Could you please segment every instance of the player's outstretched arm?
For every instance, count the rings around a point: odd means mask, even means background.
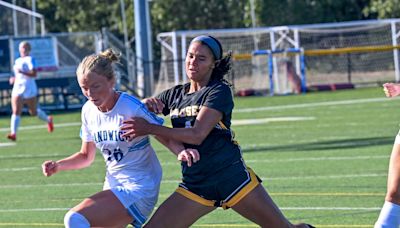
[[[383,89],[385,93],[386,96],[389,97],[394,97],[400,95],[400,84],[394,83],[387,83],[383,84]]]
[[[72,170],[81,169],[90,166],[94,160],[96,152],[96,145],[92,142],[82,142],[82,146],[80,151],[66,158],[56,161],[51,160],[45,161],[42,165],[42,171],[45,176],[50,176],[60,171],[65,170]]]

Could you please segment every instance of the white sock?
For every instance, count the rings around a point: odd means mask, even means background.
[[[65,228],[90,228],[90,224],[86,218],[84,216],[77,212],[72,211],[68,211],[65,216],[64,218],[64,222]]]
[[[18,115],[12,114],[10,124],[10,128],[11,134],[16,134],[17,131],[19,126],[20,120],[20,116]]]
[[[374,228],[398,228],[400,224],[400,205],[399,205],[389,202],[386,201],[383,206],[380,213],[379,217],[376,223],[375,224]]]
[[[41,120],[46,121],[44,122],[48,122],[48,117],[46,113],[42,110],[39,108],[37,108],[37,117]]]

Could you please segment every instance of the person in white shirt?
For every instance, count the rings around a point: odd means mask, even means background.
[[[42,165],[42,169],[45,176],[50,176],[62,170],[72,170],[88,167],[94,160],[97,147],[100,151],[106,164],[106,172],[103,190],[85,199],[80,203],[68,211],[64,218],[65,228],[110,227],[124,227],[131,223],[134,227],[140,227],[144,224],[157,202],[162,174],[162,169],[149,140],[149,135],[135,138],[123,137],[124,131],[120,129],[124,120],[133,117],[141,117],[154,124],[159,125],[163,124],[163,119],[148,111],[146,107],[136,98],[126,93],[114,90],[116,78],[112,63],[118,61],[119,57],[111,48],[99,54],[89,55],[82,60],[77,70],[77,78],[82,91],[88,100],[82,108],[81,117],[82,124],[80,136],[82,140],[82,145],[80,151],[66,158],[56,161],[45,161]],[[189,159],[195,162],[199,159],[197,150],[184,148],[182,144],[175,141],[157,138],[182,160]]]
[[[37,74],[35,59],[30,55],[31,47],[30,43],[26,41],[22,41],[19,45],[19,49],[20,57],[16,59],[13,68],[15,77],[10,77],[9,83],[13,85],[11,102],[12,106],[12,112],[10,124],[10,132],[7,136],[8,140],[16,141],[16,136],[19,125],[23,107],[24,104],[26,104],[28,108],[30,115],[34,116],[38,116],[39,119],[45,121],[47,125],[48,132],[53,132],[54,128],[52,116],[49,116],[42,110],[37,106],[37,86],[35,82],[35,78]]]

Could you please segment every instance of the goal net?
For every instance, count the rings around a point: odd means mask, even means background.
[[[10,35],[13,36],[25,36],[40,35],[44,35],[45,31],[44,22],[44,17],[40,14],[4,1],[0,1],[0,24],[1,22],[0,31],[0,36]]]
[[[281,94],[298,94],[306,91],[306,80],[304,66],[305,68],[304,59],[304,53],[302,49],[290,48],[291,49],[273,50],[258,50],[253,52],[253,58],[257,64],[260,64],[260,59],[256,60],[261,56],[265,56],[268,57],[262,61],[266,61],[268,68],[268,74],[261,69],[266,67],[255,67],[255,71],[254,74],[264,75],[264,79],[268,75],[269,90],[268,91],[270,95]],[[258,69],[261,72],[257,72]]]
[[[291,49],[291,48],[304,50],[304,69],[307,80],[305,86],[332,84],[376,85],[384,81],[400,81],[398,53],[399,31],[400,19],[388,19],[386,20],[374,20],[292,26],[286,26],[259,28],[233,29],[178,31],[158,34],[157,38],[161,45],[161,67],[159,75],[155,75],[156,81],[153,89],[154,93],[171,86],[185,82],[186,78],[183,64],[189,43],[196,36],[202,34],[212,35],[220,40],[225,52],[229,50],[233,51],[233,68],[229,78],[237,91],[249,89],[266,91],[270,88],[268,55],[252,56],[254,50],[269,50],[273,51]],[[280,66],[278,57],[284,55],[281,60],[291,58],[290,62],[297,71],[298,76],[300,63],[296,54],[283,53],[275,55],[275,69]],[[275,87],[280,89],[279,93],[286,93],[293,90],[288,78],[278,76],[281,86]]]

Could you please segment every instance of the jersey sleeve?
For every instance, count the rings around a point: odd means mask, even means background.
[[[170,112],[172,104],[178,100],[180,96],[179,95],[185,88],[188,84],[186,85],[178,85],[164,91],[157,95],[156,98],[160,99],[164,104],[164,108],[162,112],[164,116],[166,116],[170,114]]]
[[[84,105],[83,109],[82,107],[81,118],[81,122],[80,137],[84,142],[89,142],[94,141],[93,138],[93,137],[89,128],[86,116],[87,112]]]
[[[147,109],[146,105],[144,104],[140,101],[135,98],[130,100],[134,102],[133,107],[136,107],[135,113],[135,117],[141,117],[151,124],[163,125],[164,123],[164,119],[151,112]]]
[[[149,123],[159,125],[163,125],[164,121],[164,119],[149,111],[144,104],[140,102],[138,105],[138,108],[136,112],[137,117],[141,117],[148,121]]]
[[[156,98],[160,99],[163,102],[164,106],[163,111],[162,109],[162,113],[165,117],[166,116],[170,114],[170,103],[172,99],[171,98],[173,91],[173,89],[170,89],[166,90],[157,95]]]
[[[29,64],[29,69],[32,70],[36,69],[37,67],[35,58],[31,57],[31,60]]]
[[[202,105],[219,111],[225,116],[228,115],[232,112],[234,106],[232,93],[230,87],[226,85],[222,84],[220,84],[211,90],[209,94],[207,96],[205,101]]]

